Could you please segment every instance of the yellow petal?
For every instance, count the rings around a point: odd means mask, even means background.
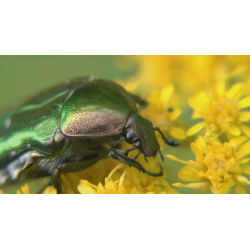
[[[206,93],[204,92],[202,92],[198,94],[195,98],[191,98],[188,100],[188,104],[195,110],[203,110],[207,107],[208,107],[210,101]]]
[[[198,189],[203,187],[207,185],[206,184],[205,182],[199,182],[195,183],[190,183],[185,185],[185,184],[180,183],[176,183],[172,184],[173,186],[180,187],[187,187],[193,189]]]
[[[246,141],[247,139],[247,137],[245,136],[242,136],[234,138],[229,141],[229,145],[232,147],[237,146],[242,143]]]
[[[230,125],[229,129],[228,127],[228,132],[233,135],[235,136],[239,136],[241,134],[241,130],[239,128],[232,124],[233,125]]]
[[[182,128],[176,127],[170,127],[169,130],[170,135],[175,138],[181,140],[185,139],[186,138],[186,134],[185,132]]]
[[[24,194],[29,194],[30,193],[29,186],[27,183],[22,187],[21,188],[21,192]]]
[[[131,194],[138,194],[138,191],[137,191],[136,187],[134,187],[131,192]]]
[[[237,107],[238,109],[242,109],[250,106],[250,96],[248,96],[242,99],[237,103]]]
[[[173,183],[172,185],[176,187],[185,187],[185,184],[179,183]]]
[[[241,171],[246,174],[250,175],[250,166],[245,166],[241,168]]]
[[[240,175],[236,175],[234,176],[237,181],[242,185],[250,185],[250,182],[247,178]]]
[[[89,186],[95,189],[97,189],[97,186],[93,184],[86,180],[80,180],[80,184],[81,183],[84,185]]]
[[[238,84],[234,84],[228,91],[226,95],[229,99],[231,99],[235,97],[238,93],[240,91],[244,88],[242,87],[245,87],[245,85],[241,83],[236,83]]]
[[[205,142],[210,144],[213,145],[219,145],[217,146],[221,145],[218,141],[218,139],[216,138],[204,136],[205,137],[203,137]]]
[[[96,191],[92,188],[89,186],[82,183],[80,183],[77,188],[79,192],[79,193],[84,194],[96,194]]]
[[[192,115],[192,119],[202,118],[201,114],[199,112],[195,111],[194,111]]]
[[[199,176],[198,175],[198,171],[194,168],[190,166],[185,166],[181,168],[178,173],[178,177],[183,180],[186,181],[196,181],[200,180]]]
[[[169,186],[165,192],[164,190],[165,194],[180,194],[178,191],[173,188],[170,187]]]
[[[230,183],[227,183],[223,184],[220,188],[212,187],[210,188],[213,194],[228,194],[231,188],[231,184]]]
[[[250,119],[250,112],[248,111],[243,111],[239,114],[238,119],[238,121],[243,122],[248,122]]]
[[[97,187],[97,193],[100,194],[105,194],[105,190],[101,182],[100,181]]]
[[[177,158],[176,156],[167,154],[166,157],[167,157],[172,160],[186,164],[187,164],[187,161],[183,161],[183,160]]]
[[[1,188],[0,190],[0,194],[4,194],[3,190]]]
[[[43,194],[57,194],[57,189],[53,186],[50,186],[46,187],[46,188],[43,192]]]
[[[244,159],[240,159],[237,161],[241,164],[247,163],[250,159],[250,158],[242,158]]]
[[[247,142],[239,148],[238,152],[235,153],[235,154],[238,159],[244,157],[246,155],[250,154],[250,141]]]
[[[186,136],[190,136],[195,134],[205,127],[205,122],[201,122],[197,124],[192,127],[188,130],[186,134],[188,135]]]
[[[182,109],[177,108],[173,110],[169,115],[169,120],[172,121],[173,121],[179,117],[182,111],[180,110]]]
[[[189,166],[194,168],[200,171],[202,168],[203,170],[203,162],[201,163],[191,160],[188,160],[188,164]]]
[[[204,158],[203,155],[202,151],[195,143],[191,143],[190,145],[192,150],[196,157],[196,161],[200,163],[201,162],[202,162]]]
[[[202,150],[206,148],[207,146],[206,141],[205,143],[204,139],[200,136],[199,135],[195,141],[195,144]]]
[[[236,158],[239,159],[249,154],[249,151],[239,151],[235,153]]]
[[[250,128],[244,124],[240,124],[242,125],[239,125],[241,129],[246,136],[250,137]]]
[[[247,193],[245,189],[242,185],[236,185],[236,193],[239,194],[247,194]]]
[[[162,100],[159,100],[165,104],[168,104],[171,97],[173,93],[174,89],[173,85],[169,85],[163,89],[161,93],[160,98]]]
[[[225,87],[225,83],[223,82],[222,82],[216,85],[217,94],[218,93],[221,97],[224,93]]]
[[[106,182],[108,183],[105,182],[105,191],[109,193],[115,193],[116,188],[117,190],[117,184],[116,186],[115,182],[111,181]]]
[[[205,187],[207,184],[204,182],[198,182],[196,183],[190,183],[186,185],[186,187],[194,189],[199,189]]]
[[[249,151],[250,153],[250,141],[247,141],[246,143],[242,145],[239,149],[239,151]]]

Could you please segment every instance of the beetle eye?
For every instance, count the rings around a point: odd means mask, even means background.
[[[127,133],[126,135],[126,139],[125,137],[126,142],[131,144],[135,142],[136,141],[138,137],[134,134],[131,133]]]

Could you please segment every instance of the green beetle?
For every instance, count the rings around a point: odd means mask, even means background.
[[[60,190],[60,177],[62,173],[79,171],[88,168],[103,158],[109,156],[129,166],[134,167],[146,174],[157,177],[163,174],[162,167],[160,173],[152,173],[144,169],[142,165],[136,160],[140,153],[144,154],[146,162],[146,157],[155,156],[158,151],[163,159],[155,134],[155,130],[159,132],[166,143],[176,147],[179,143],[170,139],[166,139],[159,128],[154,128],[151,122],[138,114],[136,102],[144,104],[141,99],[128,93],[124,88],[114,82],[98,78],[88,77],[82,77],[65,82],[31,99],[22,106],[0,115],[0,186],[8,180],[14,180],[18,178],[21,172],[30,167],[35,165],[36,169],[32,177],[43,174],[52,176],[50,184]],[[126,142],[134,145],[131,149],[124,151],[120,150],[121,143],[125,137]],[[134,159],[127,156],[129,152],[136,149],[140,151]]]

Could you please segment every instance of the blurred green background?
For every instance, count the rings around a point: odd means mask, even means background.
[[[1,88],[0,97],[0,104],[1,110],[16,103],[25,99],[42,90],[44,90],[65,80],[68,79],[81,76],[97,76],[110,79],[119,78],[126,78],[133,74],[136,71],[135,64],[132,70],[120,70],[117,66],[117,61],[122,56],[49,56],[0,56],[0,84]],[[124,60],[127,60],[124,56]]]

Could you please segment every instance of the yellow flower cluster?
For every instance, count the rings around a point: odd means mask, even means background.
[[[149,177],[145,175],[138,173],[138,170],[134,169],[131,169],[123,164],[117,165],[105,179],[104,186],[100,181],[98,185],[92,184],[86,180],[82,180],[78,186],[78,191],[82,194],[153,194],[180,193],[172,188],[163,178],[159,178]],[[118,180],[113,181],[112,177],[118,169],[122,168],[126,168],[125,169],[122,175],[120,175]],[[152,159],[149,163],[150,170],[154,164]]]
[[[187,105],[186,98],[195,95],[200,91],[212,85],[217,80],[222,81],[229,78],[235,78],[239,76],[239,73],[242,76],[246,74],[249,64],[249,57],[245,56],[242,57],[238,56],[204,56],[196,55],[182,56],[146,55],[144,56],[130,56],[129,58],[136,61],[140,69],[138,74],[137,74],[129,80],[130,84],[136,83],[138,89],[146,95],[159,87],[164,87],[170,84],[173,84],[176,90],[172,102],[173,105],[185,107]]]
[[[250,56],[139,56],[133,58],[139,63],[141,70],[138,75],[134,78],[135,82],[142,81],[147,87],[152,83],[148,89],[155,104],[158,103],[160,107],[151,104],[155,111],[151,110],[153,121],[157,121],[157,117],[153,117],[158,112],[153,112],[160,109],[164,106],[160,101],[165,89],[167,93],[172,93],[173,88],[175,91],[171,104],[177,107],[177,115],[180,107],[189,114],[188,104],[193,110],[192,119],[203,119],[194,125],[187,115],[179,128],[184,129],[187,121],[191,124],[186,134],[188,136],[194,135],[200,131],[203,137],[198,136],[195,141],[191,143],[189,148],[185,147],[186,141],[191,140],[191,136],[184,141],[184,155],[189,155],[190,148],[195,154],[196,160],[183,161],[172,155],[167,155],[170,159],[184,163],[186,165],[179,170],[178,177],[183,180],[191,183],[187,184],[177,183],[172,184],[177,187],[200,189],[206,194],[209,190],[213,193],[226,193],[230,192],[245,193],[246,191],[243,186],[249,185],[250,183],[244,175],[250,173],[248,164],[249,145],[250,129],[249,125],[250,117],[250,112],[248,108],[250,107],[250,77],[248,71],[250,64]],[[172,132],[170,125],[167,129],[171,136],[183,133],[176,130]],[[170,123],[172,117],[168,117],[166,112],[159,117],[165,118]],[[159,125],[164,126],[164,121],[160,119]],[[165,100],[170,101],[165,93]],[[186,137],[179,137],[180,140]]]
[[[187,131],[187,135],[193,135],[205,127],[205,131],[218,135],[225,132],[227,135],[229,132],[228,138],[231,135],[235,136],[239,136],[243,133],[249,137],[250,137],[250,128],[244,123],[250,121],[250,111],[243,110],[250,106],[250,95],[246,96],[245,95],[247,87],[246,84],[240,83],[234,84],[227,92],[226,89],[225,82],[223,82],[215,85],[207,91],[203,91],[199,93],[196,97],[189,99],[189,104],[194,110],[192,118],[201,118],[205,120],[197,124],[192,127]]]
[[[204,193],[208,193],[208,187],[214,193],[228,193],[232,187],[236,186],[237,193],[246,193],[243,185],[249,185],[250,181],[241,173],[250,174],[250,166],[245,166],[244,164],[249,162],[249,158],[244,157],[250,153],[250,141],[247,141],[247,137],[243,136],[232,139],[228,142],[221,143],[218,139],[211,137],[204,136],[203,139],[200,135],[195,142],[191,144],[191,148],[195,156],[196,160],[183,161],[172,155],[167,155],[168,158],[185,164],[185,166],[181,168],[178,175],[180,179],[187,181],[192,181],[189,184],[175,183],[174,186],[181,187],[187,187],[195,189],[201,188]]]

